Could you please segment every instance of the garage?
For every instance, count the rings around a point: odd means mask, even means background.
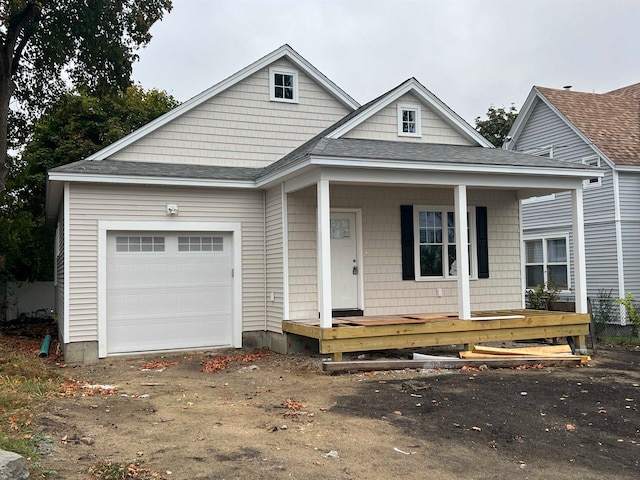
[[[202,347],[229,346],[233,344],[233,251],[232,232],[137,232],[119,231],[107,233],[106,345],[108,354]]]

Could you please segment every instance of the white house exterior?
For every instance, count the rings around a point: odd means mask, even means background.
[[[473,310],[522,308],[523,302],[519,200],[525,197],[571,191],[578,313],[585,313],[582,219],[582,181],[603,175],[596,168],[492,148],[479,134],[415,79],[410,79],[362,107],[290,47],[285,45],[125,138],[86,159],[49,171],[47,219],[57,230],[56,310],[67,362],[90,362],[106,356],[124,353],[231,346],[265,346],[284,352],[289,344],[282,330],[282,320],[319,320],[322,327],[331,327],[333,317],[345,314],[373,315],[418,312],[456,312],[460,319],[470,319]]]
[[[526,152],[580,165],[599,166],[604,172],[604,177],[595,177],[584,181],[584,201],[586,273],[588,295],[595,300],[601,290],[610,292],[614,298],[624,296],[626,292],[632,292],[636,298],[640,298],[640,223],[638,219],[640,183],[640,83],[602,94],[538,87],[532,89],[510,133],[512,139],[504,146],[511,151]],[[569,294],[575,286],[573,268],[575,255],[571,248],[572,236],[570,194],[566,192],[523,201],[522,216],[524,238],[530,254],[525,260],[525,268],[530,272],[528,288],[537,283],[554,283]]]

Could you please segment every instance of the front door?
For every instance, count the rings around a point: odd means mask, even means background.
[[[336,212],[331,212],[331,255],[332,309],[337,310],[354,310],[359,308],[358,288],[358,280],[361,276],[359,261],[357,254],[358,248],[358,235],[355,212]]]

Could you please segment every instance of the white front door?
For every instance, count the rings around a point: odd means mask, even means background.
[[[358,235],[355,212],[331,212],[331,271],[332,293],[332,309],[359,309],[359,300],[358,296],[359,288],[358,280],[361,274],[358,256]]]

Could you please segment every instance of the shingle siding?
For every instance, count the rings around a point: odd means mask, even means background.
[[[434,187],[417,188],[336,186],[330,188],[331,208],[359,208],[362,212],[363,267],[365,315],[458,311],[456,281],[435,281],[423,282],[402,280],[400,224],[400,204],[427,205],[453,205],[453,190]],[[521,308],[520,247],[518,208],[515,192],[488,192],[469,190],[468,195],[469,205],[488,206],[489,259],[490,278],[471,281],[471,305],[474,310]],[[289,241],[290,307],[291,319],[317,319],[317,291],[315,186],[289,195]],[[442,296],[437,296],[437,289],[442,289]]]
[[[419,142],[458,145],[472,145],[472,143],[441,119],[438,115],[425,105],[421,105],[421,137],[398,136],[398,104],[420,104],[419,100],[411,94],[406,94],[374,115],[344,135],[342,138],[382,140],[409,142]]]
[[[194,108],[113,155],[109,159],[150,162],[226,166],[263,167],[277,160],[347,114],[349,110],[303,72],[299,70],[299,103],[270,102],[269,89],[269,67],[266,67],[220,93],[208,101]],[[282,59],[271,65],[294,69],[290,62]]]
[[[97,341],[98,245],[98,220],[134,221],[166,221],[166,203],[178,203],[180,207],[178,222],[242,222],[242,244],[243,282],[242,304],[243,331],[264,329],[265,308],[264,303],[264,205],[262,192],[232,189],[193,189],[174,187],[137,187],[76,184],[71,186],[69,229],[70,263],[69,294],[70,298],[69,319],[70,341]]]

